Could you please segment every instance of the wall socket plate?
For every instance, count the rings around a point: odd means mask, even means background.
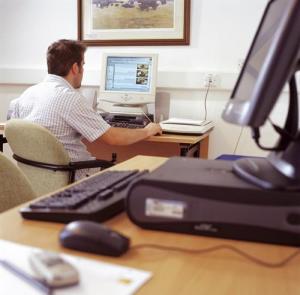
[[[209,88],[207,87],[214,88],[220,87],[220,80],[221,80],[219,75],[218,74],[210,73],[206,73],[208,74],[204,74],[203,85],[204,88]]]

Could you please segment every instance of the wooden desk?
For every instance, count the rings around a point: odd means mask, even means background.
[[[273,269],[265,268],[255,264],[236,254],[225,250],[199,255],[193,255],[176,252],[147,249],[132,250],[120,258],[111,258],[64,249],[59,245],[58,234],[64,225],[43,222],[23,220],[18,212],[18,207],[0,214],[0,238],[19,243],[72,254],[94,259],[142,269],[154,272],[151,280],[139,290],[137,294],[146,295],[156,294],[161,295],[196,295],[214,295],[218,294],[239,295],[277,295],[300,294],[300,286],[299,282],[300,272],[300,257],[294,258],[285,268]],[[295,248],[282,246],[245,242],[226,240],[196,236],[143,230],[131,223],[125,213],[107,222],[108,226],[123,233],[131,238],[132,244],[150,243],[181,247],[189,249],[199,249],[222,244],[228,244],[233,245],[255,256],[268,261],[278,261],[295,251]],[[163,158],[138,156],[111,169],[122,169],[147,168],[152,169],[162,164],[166,160]]]
[[[169,157],[172,156],[187,156],[198,157],[206,159],[208,158],[209,137],[211,131],[205,134],[196,136],[192,135],[164,134],[161,136],[153,136],[141,142],[128,146],[112,146],[104,143],[100,144],[90,143],[84,139],[84,142],[87,146],[88,150],[97,158],[111,160],[113,152],[117,154],[117,162],[121,162],[129,159],[139,154],[153,156]],[[3,134],[5,123],[0,123],[0,151],[3,151],[3,144],[7,142]]]
[[[187,156],[208,159],[209,136],[210,132],[203,135],[188,135],[168,134],[164,134],[160,136],[153,136],[143,141],[127,146],[112,146],[104,143],[98,144],[94,143],[90,143],[85,140],[84,142],[92,155],[100,159],[111,160],[113,154],[116,154],[118,163],[129,159],[137,155],[158,156],[162,157],[181,156]]]

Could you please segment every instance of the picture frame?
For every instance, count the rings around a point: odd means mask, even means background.
[[[191,0],[77,0],[78,12],[78,39],[88,46],[152,46],[175,45],[189,45],[190,39],[190,12]]]

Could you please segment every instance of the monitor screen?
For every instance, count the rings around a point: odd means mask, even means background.
[[[105,54],[103,60],[102,75],[100,89],[100,100],[108,101],[113,103],[130,105],[133,104],[140,104],[153,103],[155,100],[157,68],[157,55],[153,54],[119,54]]]
[[[268,3],[257,32],[255,36],[244,65],[232,94],[231,99],[227,105],[223,113],[223,118],[227,121],[237,124],[258,127],[264,124],[277,100],[286,82],[295,71],[299,57],[300,35],[300,1],[296,0],[273,0]]]

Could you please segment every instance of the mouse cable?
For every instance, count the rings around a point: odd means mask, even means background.
[[[229,250],[237,254],[254,263],[264,267],[271,268],[278,268],[283,267],[289,263],[293,259],[300,254],[300,249],[298,249],[294,252],[290,254],[285,258],[280,261],[276,262],[268,262],[256,257],[249,254],[233,246],[224,244],[219,245],[202,249],[190,249],[160,245],[152,244],[136,244],[131,247],[131,249],[135,250],[143,248],[151,248],[161,250],[171,251],[182,252],[190,254],[202,254],[216,251],[221,250]]]

